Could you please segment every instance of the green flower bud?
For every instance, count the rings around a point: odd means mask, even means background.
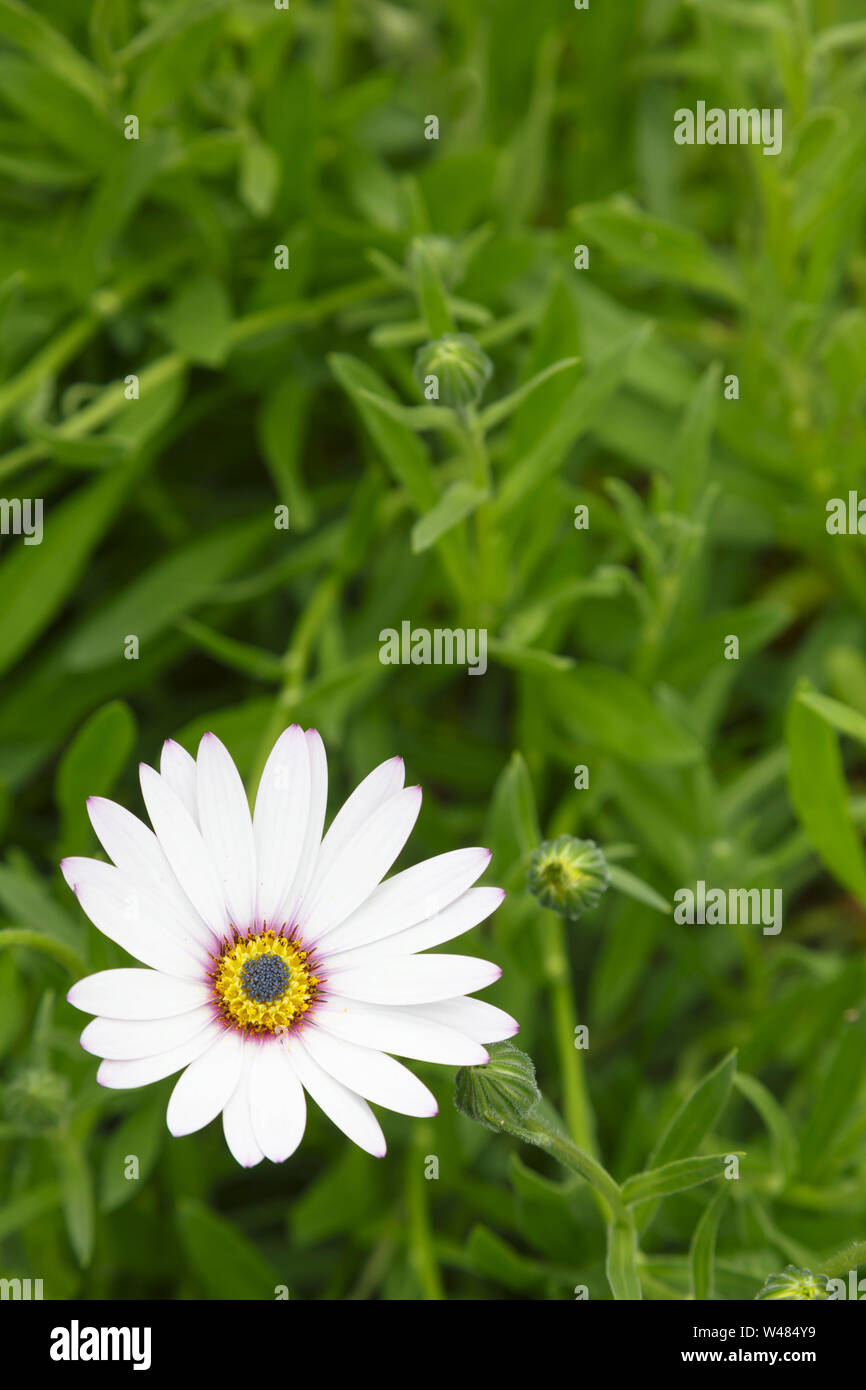
[[[756,1300],[820,1301],[829,1299],[828,1286],[829,1282],[827,1276],[813,1274],[809,1269],[799,1269],[789,1264],[782,1272],[771,1275],[756,1296]]]
[[[427,344],[418,351],[415,360],[415,375],[422,389],[426,387],[428,378],[432,376],[438,380],[438,399],[448,407],[463,408],[477,404],[492,373],[493,364],[474,339],[464,333],[446,335]]]
[[[608,868],[603,853],[594,842],[563,835],[552,841],[546,841],[532,854],[528,874],[528,888],[541,904],[572,920],[576,920],[586,911],[595,907],[608,886],[609,880]]]
[[[455,1104],[459,1111],[497,1133],[505,1131],[521,1132],[541,1099],[541,1093],[537,1085],[534,1064],[528,1056],[510,1042],[502,1042],[489,1045],[490,1061],[484,1065],[462,1068],[456,1077]]]
[[[24,1134],[34,1136],[54,1127],[63,1116],[67,1106],[69,1094],[69,1084],[66,1078],[42,1068],[25,1068],[16,1075],[6,1088],[4,1100],[4,1112],[8,1121]]]

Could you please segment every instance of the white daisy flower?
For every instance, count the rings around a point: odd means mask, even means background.
[[[420,954],[469,930],[489,916],[505,896],[499,888],[472,886],[490,862],[487,849],[467,848],[439,855],[382,881],[409,837],[421,804],[420,787],[404,788],[403,760],[395,757],[373,770],[348,798],[323,837],[327,789],[326,753],[319,733],[292,725],[277,740],[262,774],[252,818],[240,776],[228,751],[212,733],[203,736],[196,760],[173,740],[163,747],[159,773],[142,763],[141,788],[153,830],[119,805],[97,796],[88,801],[90,819],[110,862],[68,857],[61,868],[91,922],[146,967],[102,971],[78,982],[66,996],[74,1006],[95,1016],[82,1033],[82,1046],[102,1059],[97,1079],[108,1088],[135,1088],[182,1071],[168,1103],[167,1125],[174,1136],[195,1132],[221,1114],[227,1145],[240,1165],[285,1161],[297,1148],[305,1131],[307,1093],[348,1137],[371,1154],[384,1156],[386,1139],[367,1101],[414,1117],[436,1114],[436,1099],[412,1072],[388,1054],[458,1066],[485,1064],[489,1057],[482,1044],[512,1037],[518,1026],[509,1014],[470,995],[498,980],[502,970],[491,962],[454,954]]]

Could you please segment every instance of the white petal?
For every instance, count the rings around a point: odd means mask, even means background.
[[[489,1055],[481,1045],[451,1028],[425,1019],[408,1011],[342,999],[331,999],[318,1004],[315,1017],[317,1026],[344,1041],[418,1060],[461,1066],[482,1065],[489,1061]]]
[[[178,797],[152,768],[142,763],[140,770],[141,787],[148,813],[162,848],[178,881],[197,912],[216,934],[223,936],[228,932],[230,920],[218,874],[198,828]]]
[[[349,1089],[375,1103],[400,1113],[416,1116],[430,1116],[437,1113],[438,1107],[432,1092],[405,1067],[381,1052],[346,1042],[333,1036],[314,1024],[303,1029],[302,1041],[307,1050],[323,1069]]]
[[[86,1013],[130,1020],[144,1020],[169,1018],[188,1012],[210,999],[210,988],[206,983],[174,977],[155,970],[128,968],[117,968],[96,973],[77,982],[66,995],[69,1003]]]
[[[394,1012],[408,1012],[455,1029],[481,1043],[500,1041],[514,1036],[519,1030],[519,1023],[503,1010],[483,1000],[462,996],[410,1007],[399,1006]]]
[[[491,962],[475,958],[445,954],[393,958],[366,968],[357,968],[344,971],[332,969],[327,977],[329,995],[341,996],[373,1003],[392,1004],[414,1004],[444,999],[485,988],[501,977],[501,968]]]
[[[506,894],[497,887],[471,888],[454,902],[431,918],[380,940],[353,950],[343,951],[331,956],[329,948],[330,935],[323,944],[325,960],[329,969],[333,966],[344,968],[365,967],[397,956],[413,954],[441,944],[460,936],[487,918],[501,904]]]
[[[193,820],[197,822],[196,765],[195,759],[176,740],[167,740],[163,746],[160,759],[160,771],[161,775],[178,797]]]
[[[202,835],[220,879],[232,923],[245,933],[254,925],[256,906],[256,871],[255,848],[250,810],[244,786],[233,760],[222,742],[213,733],[204,733],[199,746],[197,768],[198,819]]]
[[[169,1101],[166,1117],[168,1129],[176,1137],[192,1133],[209,1124],[222,1110],[235,1088],[241,1073],[244,1042],[242,1036],[233,1029],[228,1029],[207,1051],[190,1064],[176,1083]]]
[[[242,1070],[232,1095],[224,1107],[222,1114],[223,1130],[228,1148],[238,1163],[244,1167],[251,1167],[261,1162],[264,1156],[253,1132],[249,1093],[249,1080],[254,1051],[254,1046],[244,1046]]]
[[[270,753],[259,783],[253,819],[256,858],[257,898],[256,916],[259,924],[281,926],[285,920],[284,914],[290,899],[303,852],[310,809],[310,761],[307,740],[300,726],[293,725],[282,733]]]
[[[356,835],[360,833],[373,813],[388,799],[403,789],[405,777],[403,758],[395,757],[380,764],[356,787],[338,812],[321,843],[313,878],[314,884],[321,883]]]
[[[402,850],[418,816],[421,802],[421,788],[411,787],[394,795],[372,812],[367,821],[337,856],[323,880],[316,879],[309,901],[305,901],[298,918],[305,940],[314,942],[330,928],[342,921],[369,896]]]
[[[202,979],[207,966],[205,954],[199,943],[184,934],[182,925],[174,922],[166,926],[168,915],[164,899],[159,899],[110,865],[94,860],[72,858],[63,861],[61,867],[83,910],[101,932],[146,965],[168,974],[188,978]]]
[[[282,1162],[296,1150],[303,1136],[306,1122],[306,1105],[302,1086],[291,1065],[286,1049],[275,1038],[253,1045],[254,1052],[250,1076],[250,1110],[255,1138],[264,1155],[273,1162]]]
[[[106,1087],[116,1089],[128,1089],[147,1085],[171,1075],[205,1053],[222,1036],[224,1029],[220,1024],[215,1023],[208,1026],[187,1042],[150,1057],[133,1060],[103,1060],[97,1070],[97,1082]]]
[[[102,1058],[117,1060],[128,1060],[150,1057],[186,1042],[214,1020],[214,1009],[209,1003],[189,1012],[167,1019],[135,1020],[119,1020],[107,1017],[95,1017],[82,1032],[80,1042],[84,1050]]]
[[[200,917],[181,888],[152,830],[122,806],[100,797],[90,797],[87,803],[88,812],[97,837],[114,864],[129,876],[155,892],[163,893],[171,904],[172,915],[183,923],[186,933],[194,937],[210,952],[216,948],[217,940],[210,928]]]
[[[322,1110],[342,1132],[361,1148],[376,1157],[384,1157],[386,1150],[386,1143],[381,1127],[367,1102],[328,1073],[314,1060],[299,1035],[286,1035],[285,1040],[293,1066],[303,1086]]]
[[[306,895],[312,880],[321,842],[327,803],[328,777],[327,759],[323,742],[317,730],[311,729],[305,732],[310,764],[310,792],[309,813],[304,842],[294,884],[284,909],[289,921],[295,922],[299,905]]]
[[[354,912],[325,936],[328,951],[354,948],[401,931],[435,915],[466,891],[486,869],[491,857],[489,849],[467,848],[436,856],[402,871],[378,886]]]

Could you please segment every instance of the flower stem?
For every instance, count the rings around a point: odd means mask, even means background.
[[[598,1153],[594,1119],[587,1089],[582,1053],[575,1045],[578,1019],[570,984],[564,922],[556,913],[548,912],[542,925],[544,945],[544,961],[553,1012],[555,1040],[559,1057],[563,1092],[563,1108],[568,1126],[576,1142],[591,1154]]]
[[[415,1125],[413,1135],[413,1141],[409,1147],[407,1163],[408,1233],[410,1259],[421,1285],[425,1299],[429,1301],[442,1301],[445,1297],[439,1266],[434,1247],[430,1218],[428,1184],[424,1169],[428,1132],[426,1126]]]

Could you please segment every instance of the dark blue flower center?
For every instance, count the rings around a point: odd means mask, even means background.
[[[279,956],[272,954],[262,954],[246,962],[241,973],[243,989],[247,998],[259,1003],[270,1003],[278,999],[285,993],[290,981],[290,972],[286,964]]]

